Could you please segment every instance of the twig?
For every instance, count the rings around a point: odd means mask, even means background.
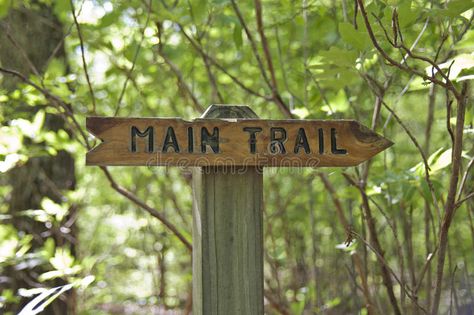
[[[274,26],[275,34],[275,38],[277,46],[277,51],[279,63],[279,67],[281,70],[283,81],[286,91],[288,91],[293,99],[295,99],[302,103],[303,103],[303,101],[296,96],[291,90],[289,86],[287,78],[287,74],[285,66],[283,62],[283,57],[280,38],[278,26]],[[293,107],[291,101],[290,102],[290,112]],[[307,102],[305,102],[304,101],[306,107],[307,106]]]
[[[40,73],[34,64],[28,56],[27,52],[23,48],[15,39],[11,34],[9,25],[2,25],[2,27],[5,31],[6,36],[13,45],[19,51],[21,55],[28,65],[28,66],[33,73],[41,79],[42,77]],[[0,23],[3,24],[5,23]]]
[[[139,43],[135,51],[135,53],[132,61],[132,65],[128,73],[124,82],[120,93],[119,96],[114,114],[114,116],[117,116],[121,107],[121,105],[126,89],[128,82],[130,79],[131,75],[135,68],[139,53],[145,37],[145,31],[148,26],[150,18],[152,6],[152,0],[150,0],[149,3],[146,21],[144,26],[143,29],[141,38]]]
[[[278,91],[278,87],[274,69],[272,59],[267,39],[264,30],[262,14],[262,5],[260,0],[254,0],[255,9],[256,15],[257,27],[260,37],[262,46],[270,75],[271,81],[271,85],[272,95],[275,102],[279,107],[282,112],[287,118],[291,118],[292,116],[291,112],[283,101]]]
[[[74,114],[71,109],[71,106],[45,88],[41,87],[30,80],[24,75],[18,71],[4,68],[0,67],[0,72],[15,76],[25,83],[29,85],[38,91],[46,98],[52,102],[53,106],[55,105],[59,112],[61,113],[60,109],[62,109],[66,115],[66,117],[70,118],[75,129],[79,132],[81,136],[84,141],[84,143],[77,139],[79,143],[80,143],[88,149],[92,148],[89,143],[88,138],[84,131],[75,118]],[[66,122],[68,118],[64,118]]]
[[[362,199],[362,207],[364,215],[365,220],[368,228],[371,244],[375,249],[379,263],[380,263],[382,278],[388,294],[391,305],[395,314],[401,315],[401,312],[393,290],[393,284],[392,279],[390,275],[391,270],[385,261],[383,250],[378,237],[374,218],[372,215],[372,213],[367,196],[363,188],[364,184],[357,184],[347,173],[343,173],[344,177],[348,180],[349,183],[357,188],[360,192]],[[397,277],[397,281],[399,281]]]
[[[465,198],[464,198],[456,202],[455,208],[459,208],[462,204],[463,203],[469,199],[473,197],[474,197],[474,192],[469,193]]]
[[[156,209],[148,205],[131,192],[127,190],[118,184],[112,176],[106,167],[101,166],[100,168],[104,173],[110,184],[113,189],[146,211],[151,215],[156,218],[166,226],[185,246],[189,251],[192,251],[192,245],[176,227],[169,221]]]
[[[424,277],[424,276],[428,269],[438,250],[439,246],[436,246],[432,253],[429,254],[423,267],[421,272],[420,272],[418,281],[417,285],[413,289],[414,294],[418,294],[417,293],[421,287]]]
[[[426,314],[428,314],[428,311],[417,302],[417,297],[411,292],[410,291],[409,287],[408,287],[402,283],[395,273],[390,267],[384,258],[381,252],[377,251],[371,244],[364,239],[363,240],[362,236],[357,233],[353,231],[352,230],[353,235],[359,240],[365,244],[377,257],[386,267],[387,269],[398,283],[405,293],[412,301],[416,306]]]
[[[427,62],[435,68],[442,76],[446,81],[446,83],[438,79],[434,76],[429,76],[422,72],[414,68],[409,67],[403,63],[398,62],[388,55],[388,54],[379,44],[375,36],[362,0],[356,0],[360,9],[369,36],[371,40],[373,45],[382,56],[389,64],[398,68],[410,74],[415,74],[426,80],[439,85],[449,90],[458,98],[460,97],[460,94],[446,75],[433,61],[425,57],[419,56],[413,53],[409,49],[404,46],[402,47],[408,55],[412,58],[422,60]]]
[[[190,43],[200,54],[205,55],[208,60],[217,68],[226,75],[235,83],[241,88],[248,93],[266,100],[270,100],[272,99],[261,94],[247,86],[235,76],[230,73],[227,69],[220,64],[211,56],[205,53],[201,46],[197,44],[195,40],[191,38],[180,24],[177,25],[180,27],[181,32]]]
[[[64,47],[64,42],[67,37],[71,34],[72,29],[75,24],[73,21],[68,27],[66,33],[65,31],[61,39],[57,44],[53,51],[50,55],[45,63],[45,69],[47,69],[50,63],[56,55],[60,49]],[[76,15],[78,16],[81,14],[85,0],[82,0],[78,10],[77,11]]]
[[[183,76],[178,67],[164,54],[163,50],[162,29],[162,25],[160,21],[155,23],[157,30],[157,34],[159,42],[158,47],[158,54],[162,57],[165,62],[170,68],[175,75],[178,81],[179,86],[183,87],[187,93],[190,97],[194,105],[195,109],[199,112],[203,112],[204,108],[192,90],[185,81]]]
[[[235,0],[231,0],[232,6],[251,45],[252,50],[256,59],[260,70],[264,80],[272,92],[272,99],[274,102],[285,116],[285,117],[290,118],[293,116],[279,94],[277,90],[276,83],[276,79],[274,75],[273,66],[271,61],[268,63],[271,64],[270,74],[272,78],[271,83],[268,77],[266,71],[259,53],[257,47],[255,40],[252,35]],[[264,52],[268,62],[268,57],[271,59],[268,48],[266,53],[264,47]],[[256,12],[258,21],[259,18],[258,15],[261,14],[261,6],[260,11]],[[260,27],[263,27],[263,21],[257,22],[257,24],[260,24]],[[263,34],[263,29],[261,31]],[[263,35],[266,40],[265,36]]]
[[[334,204],[336,211],[338,217],[340,222],[348,236],[348,240],[350,238],[352,233],[352,229],[349,223],[344,214],[342,204],[332,184],[324,173],[318,173],[318,175],[321,179],[326,189],[329,193]],[[360,256],[356,251],[352,256],[357,272],[359,275],[362,285],[362,290],[364,297],[367,310],[369,315],[380,313],[375,309],[375,305],[371,299],[370,292],[366,277]]]
[[[408,128],[393,110],[383,101],[382,103],[386,109],[390,112],[398,123],[404,130],[409,137],[412,142],[418,150],[422,158],[424,166],[425,174],[425,178],[430,190],[432,198],[433,203],[437,210],[439,215],[442,214],[438,204],[433,184],[431,180],[429,172],[430,172],[429,164],[424,152],[420,145],[414,136]]]
[[[434,112],[436,100],[436,91],[437,85],[431,84],[429,89],[428,102],[428,114],[425,131],[425,137],[424,150],[425,154],[429,154],[430,147],[431,141],[431,134],[434,118]],[[432,255],[432,246],[430,230],[430,223],[434,226],[434,221],[432,217],[431,206],[428,200],[424,199],[424,227],[425,245],[426,255]],[[428,263],[426,273],[427,271],[426,290],[426,305],[431,306],[431,293],[432,271],[432,265]],[[435,229],[433,229],[433,238],[436,243],[435,234],[436,236]],[[418,290],[414,292],[417,294]],[[415,287],[419,287],[416,284]]]
[[[258,52],[257,46],[251,32],[250,31],[247,25],[237,4],[235,0],[231,0],[232,5],[234,10],[243,29],[251,45],[252,50],[257,61],[259,68],[264,79],[264,80],[271,89],[271,84],[266,73],[262,60],[259,53]]]
[[[82,62],[85,75],[92,101],[93,107],[92,111],[95,115],[96,111],[96,104],[94,92],[92,86],[89,75],[87,63],[85,59],[85,55],[84,42],[81,30],[80,25],[78,22],[74,6],[73,0],[70,0],[71,11],[73,16],[74,22],[77,30],[80,43],[80,46]]]
[[[267,66],[270,74],[272,91],[275,94],[277,90],[277,82],[273,65],[271,54],[268,45],[267,39],[264,30],[262,14],[262,5],[260,0],[254,0],[255,9],[256,15],[257,29],[260,36],[262,46],[264,53],[265,58],[267,62]]]

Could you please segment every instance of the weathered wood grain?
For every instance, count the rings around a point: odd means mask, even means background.
[[[193,171],[193,315],[263,315],[263,219],[262,214],[263,200],[263,177],[261,169],[252,166],[237,168],[228,166],[195,167]],[[229,107],[222,110],[222,115],[229,115]],[[219,111],[216,107],[217,113],[213,111],[215,115],[219,116]],[[244,112],[236,115],[251,115]],[[235,114],[238,108],[231,111]]]
[[[188,121],[177,118],[126,118],[90,117],[86,121],[88,130],[103,142],[86,154],[86,165],[147,165],[200,166],[223,165],[288,166],[302,167],[351,166],[359,164],[392,145],[393,143],[353,120],[269,120],[234,118],[229,119],[207,118]]]

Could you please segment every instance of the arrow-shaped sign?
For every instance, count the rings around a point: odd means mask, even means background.
[[[177,118],[133,118],[89,117],[86,124],[89,131],[103,142],[87,153],[86,161],[87,165],[154,165],[184,166],[243,165],[303,167],[341,166],[354,166],[370,158],[394,144],[354,120],[273,120],[251,119],[198,119],[187,121]]]

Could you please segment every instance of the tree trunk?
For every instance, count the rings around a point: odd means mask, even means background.
[[[74,223],[76,215],[75,207],[69,208],[69,213],[61,224],[62,229],[51,227],[24,216],[19,216],[17,212],[30,209],[41,209],[41,202],[44,198],[48,198],[59,204],[65,202],[64,190],[74,190],[75,184],[74,158],[65,151],[59,151],[57,155],[46,155],[39,157],[32,157],[23,165],[16,167],[9,171],[8,183],[11,187],[11,192],[8,198],[10,212],[13,226],[17,229],[19,236],[29,234],[33,236],[31,252],[41,248],[48,237],[52,237],[57,247],[68,247],[75,256],[76,237],[77,231]],[[52,55],[65,61],[65,53],[63,47],[63,33],[62,26],[58,19],[54,16],[52,8],[45,5],[33,2],[30,8],[21,7],[17,9],[12,9],[0,22],[0,62],[2,67],[18,71],[26,76],[43,73]],[[6,283],[0,284],[0,289],[9,288],[18,296],[18,289],[45,286],[37,280],[38,275],[48,270],[41,266],[36,266],[32,266],[20,269],[18,265],[10,267],[5,273],[8,279]],[[75,314],[75,293],[71,291],[50,305],[47,310],[48,314]],[[24,104],[11,103],[6,114],[6,121],[20,117],[30,120],[40,110],[41,106],[34,107]],[[64,121],[58,116],[47,114],[43,128],[56,132],[64,128]],[[12,91],[16,88],[18,81],[15,77],[4,76],[1,82],[1,88]],[[5,311],[17,312],[32,298],[20,299],[20,303],[7,305]],[[65,284],[64,280],[56,280],[45,285],[54,286]]]

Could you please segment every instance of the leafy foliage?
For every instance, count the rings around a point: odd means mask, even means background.
[[[431,310],[435,294],[437,267],[444,271],[440,313],[472,308],[474,216],[472,163],[474,110],[471,100],[466,102],[461,159],[457,159],[454,138],[463,97],[473,97],[469,85],[474,76],[473,3],[465,0],[439,1],[404,0],[363,1],[368,19],[354,2],[318,0],[263,2],[263,28],[259,28],[254,2],[192,0],[188,1],[0,1],[0,18],[5,18],[11,11],[51,9],[62,24],[66,59],[52,53],[44,70],[27,74],[7,72],[0,57],[0,172],[5,175],[40,157],[54,157],[66,152],[74,156],[77,184],[72,192],[59,187],[61,202],[43,198],[39,209],[27,209],[13,213],[9,207],[12,187],[6,175],[0,178],[0,268],[1,306],[18,305],[20,294],[32,297],[40,291],[13,291],[3,281],[5,271],[42,268],[33,283],[39,288],[57,287],[54,281],[64,281],[61,291],[76,286],[79,314],[106,314],[117,307],[125,314],[127,305],[138,312],[151,313],[154,308],[189,310],[191,286],[191,256],[188,248],[165,226],[117,188],[122,188],[164,216],[190,243],[192,227],[190,173],[182,169],[111,167],[107,172],[84,166],[85,152],[97,142],[85,130],[86,115],[197,118],[210,103],[248,104],[262,118],[358,119],[397,144],[365,165],[344,169],[265,169],[265,304],[267,314],[347,314],[379,312],[394,313],[396,303],[403,314],[419,314]],[[445,225],[454,166],[459,160],[460,168],[451,227]],[[447,264],[437,261],[443,228],[449,229]],[[23,232],[17,227],[18,218],[31,220],[40,227],[41,234]],[[54,115],[64,120],[65,128],[46,128],[46,121]],[[54,233],[70,236],[76,247],[74,251],[54,238]],[[77,209],[78,234],[74,236],[70,224],[72,209]],[[378,251],[371,232],[375,232],[383,252]],[[5,83],[13,77],[17,80],[12,90]],[[396,301],[391,300],[387,287],[391,286]],[[387,285],[384,273],[391,279],[393,285]],[[386,56],[400,63],[392,66]],[[370,22],[374,37],[365,25]]]

